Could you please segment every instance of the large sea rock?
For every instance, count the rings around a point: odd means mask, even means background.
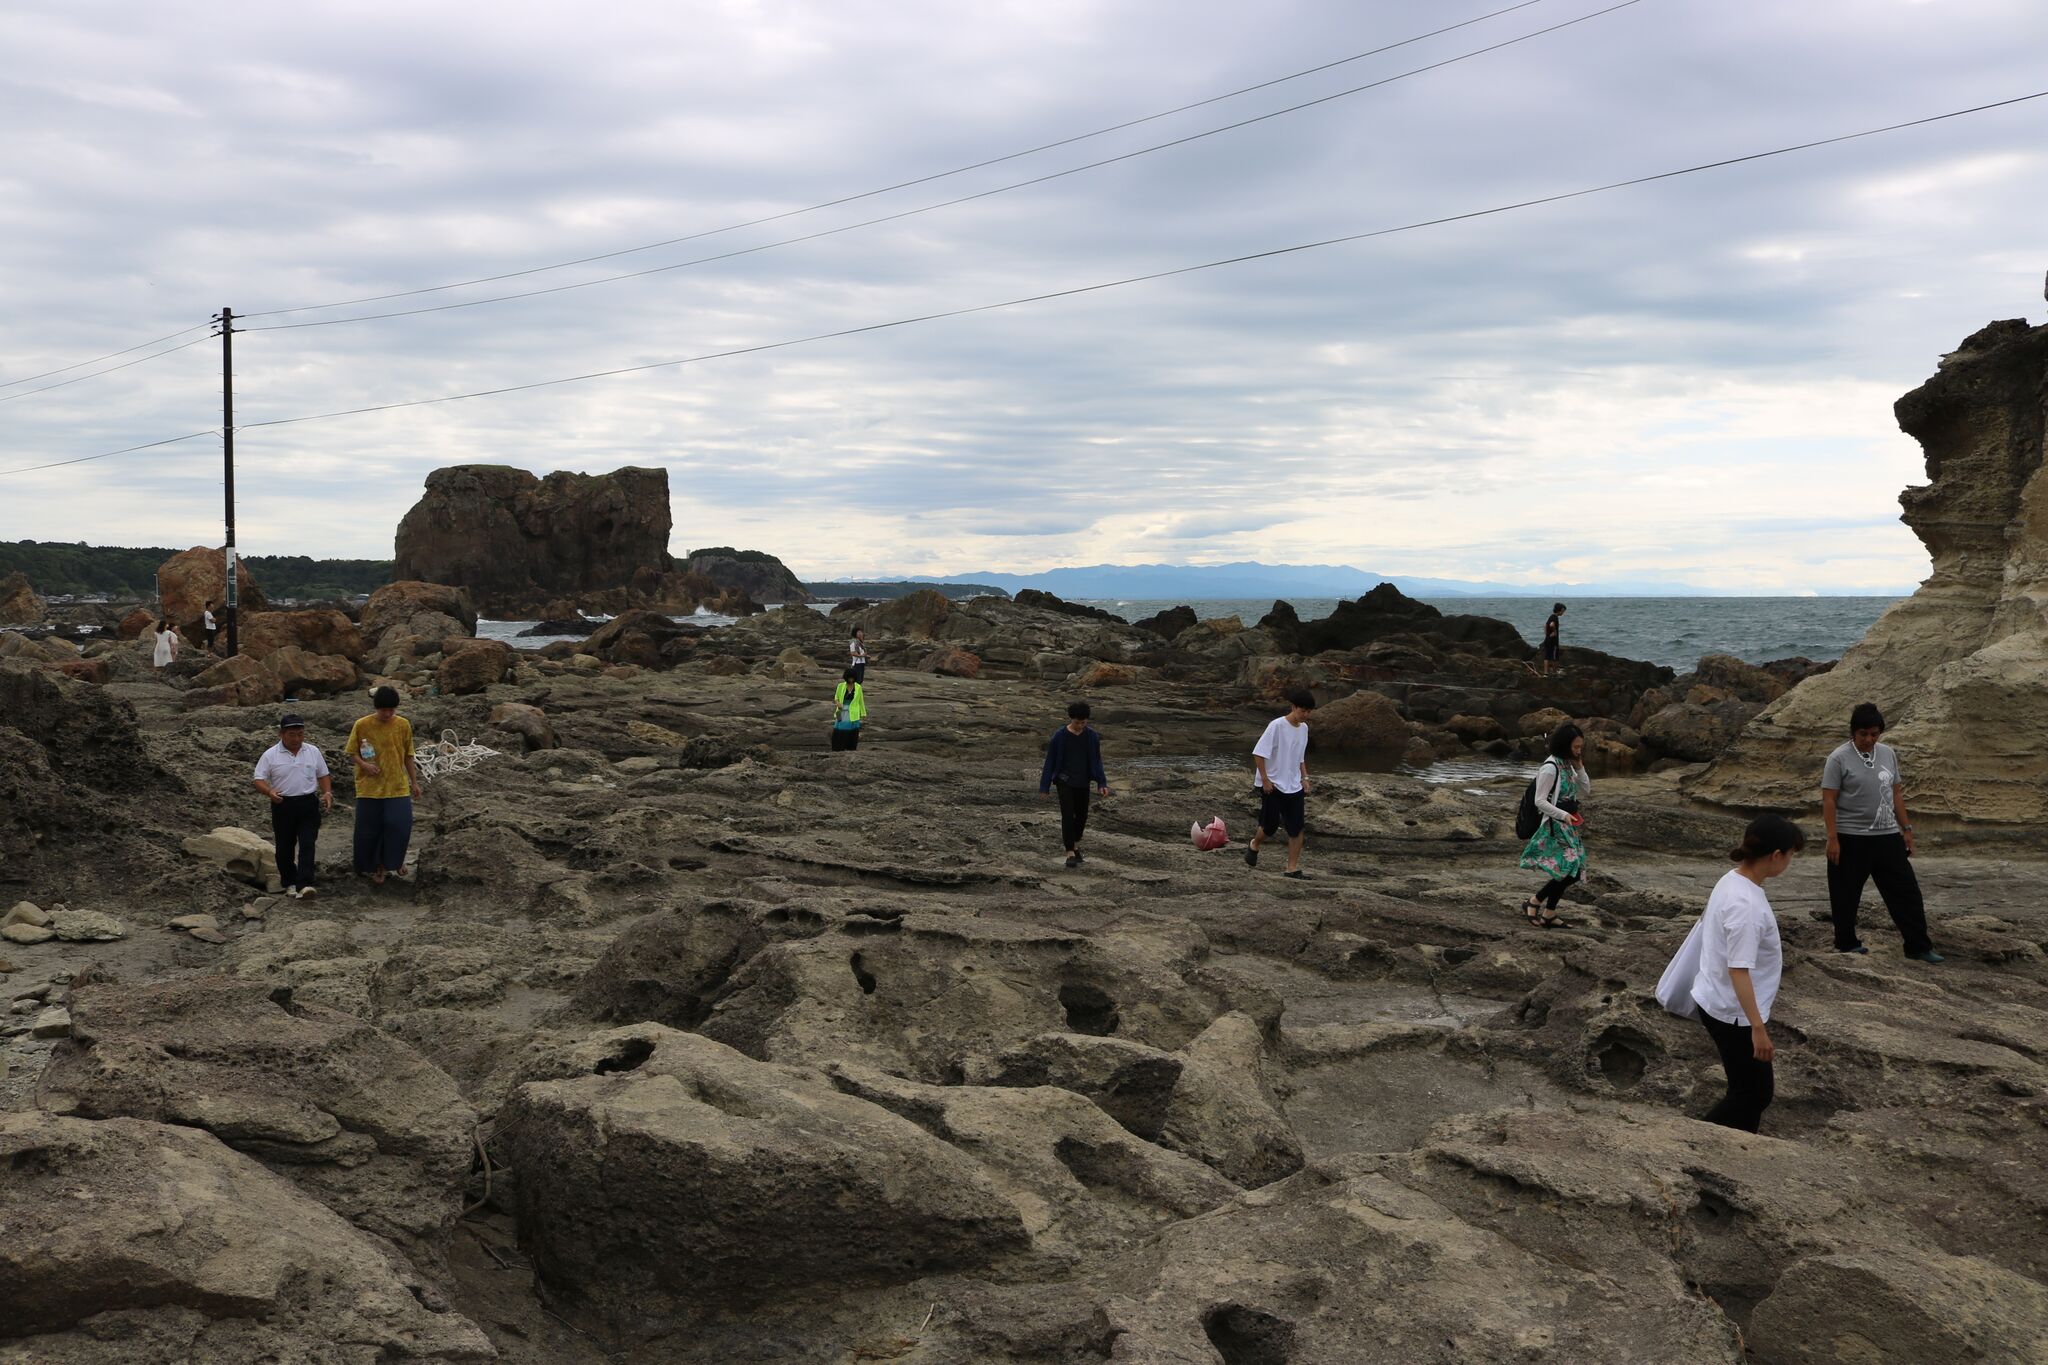
[[[692,551],[681,565],[684,572],[703,576],[722,589],[738,593],[756,603],[788,604],[809,602],[811,597],[793,572],[776,557],[762,552],[719,547]]]
[[[1886,739],[1899,749],[1914,810],[1984,822],[2036,824],[2048,817],[2048,523],[2048,445],[2042,395],[2048,384],[2048,328],[2016,319],[1991,323],[1943,358],[1935,375],[1894,405],[1899,426],[1923,445],[1930,482],[1903,492],[1904,519],[1932,554],[1933,572],[1914,595],[1891,608],[1833,670],[1805,680],[1763,711],[1691,788],[1692,794],[1732,806],[1794,808],[1813,804],[1825,755],[1846,737],[1849,712],[1859,701],[1877,702],[1893,729]]]
[[[18,570],[0,579],[0,625],[31,624],[43,620],[45,604],[35,593],[27,578]]]
[[[671,520],[667,471],[629,467],[598,476],[556,471],[543,478],[509,465],[466,465],[438,469],[427,476],[424,497],[400,520],[395,543],[394,578],[453,585],[466,589],[486,614],[518,613],[547,600],[627,587],[643,572],[666,573],[671,565],[667,549]]]

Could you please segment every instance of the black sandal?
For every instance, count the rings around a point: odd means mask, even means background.
[[[1525,918],[1532,927],[1553,928],[1562,926],[1566,921],[1554,914],[1540,913],[1544,910],[1541,902],[1537,897],[1532,896],[1523,903],[1522,910]]]

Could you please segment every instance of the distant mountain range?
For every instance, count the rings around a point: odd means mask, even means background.
[[[1031,574],[980,572],[945,575],[943,581],[986,583],[1011,592],[1033,587],[1069,599],[1246,599],[1355,598],[1384,581],[1412,596],[1538,597],[1641,596],[1745,596],[1753,594],[1652,579],[1537,585],[1379,574],[1344,565],[1272,565],[1254,561],[1217,565],[1103,565],[1057,569]],[[913,576],[905,581],[928,583],[942,582],[938,576]]]

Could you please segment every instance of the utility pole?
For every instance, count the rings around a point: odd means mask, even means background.
[[[227,619],[227,656],[232,657],[238,653],[238,624],[239,604],[235,517],[233,395],[232,354],[233,316],[230,308],[223,307],[219,318],[222,342],[224,488],[225,492],[224,601]]]

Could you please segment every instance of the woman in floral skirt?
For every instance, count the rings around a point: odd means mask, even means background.
[[[1549,754],[1535,778],[1534,801],[1542,821],[1522,851],[1519,867],[1544,873],[1550,880],[1523,903],[1522,913],[1533,926],[1555,928],[1567,922],[1556,914],[1561,896],[1584,875],[1586,856],[1582,833],[1584,820],[1578,809],[1592,786],[1583,761],[1585,738],[1579,727],[1569,722],[1559,725],[1549,738]]]

